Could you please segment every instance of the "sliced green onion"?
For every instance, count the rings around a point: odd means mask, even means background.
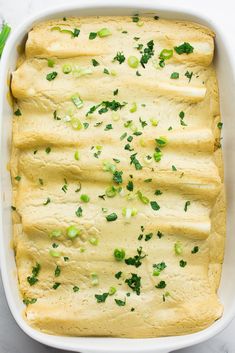
[[[76,75],[74,76],[78,78],[83,76],[92,74],[94,72],[90,69],[92,68],[82,68],[75,65],[75,67],[73,69],[73,74]]]
[[[49,252],[52,257],[60,257],[61,255],[61,253],[51,249]]]
[[[5,23],[4,25],[3,23],[2,29],[0,35],[0,57],[1,57],[3,50],[4,47],[11,30],[11,28]]]
[[[137,194],[141,202],[145,204],[149,204],[149,202],[150,200],[145,196],[140,192],[142,191],[138,191]]]
[[[128,59],[128,65],[132,68],[137,68],[139,64],[139,62],[138,58],[134,56],[130,56]]]
[[[128,219],[132,217],[132,216],[136,216],[138,212],[139,211],[135,208],[123,208],[122,211],[122,215]]]
[[[116,249],[118,248],[115,249],[113,254],[116,260],[118,261],[122,261],[125,257],[125,250],[123,249]]]
[[[153,127],[154,126],[158,126],[159,121],[153,118],[151,118],[150,121]]]
[[[67,236],[72,239],[79,235],[80,234],[80,230],[78,230],[76,226],[72,225],[68,227],[66,231],[67,232]]]
[[[115,287],[110,287],[109,292],[110,297],[111,296],[115,294],[116,292],[117,291]]]
[[[155,151],[153,155],[153,157],[156,162],[160,162],[162,157],[162,152],[160,151]]]
[[[166,60],[170,59],[173,55],[173,50],[171,49],[163,49],[160,54],[160,56],[159,54],[160,59]]]
[[[99,284],[99,281],[97,273],[91,273],[90,277],[91,275],[91,282],[92,286],[95,286]]]
[[[162,136],[158,137],[160,138],[155,139],[156,142],[159,147],[165,147],[167,143],[168,142],[166,137]]]
[[[48,67],[54,67],[55,63],[56,62],[52,59],[47,59]]]
[[[77,130],[81,130],[83,128],[83,124],[81,122],[78,118],[72,118],[70,124],[71,122],[71,124],[73,128],[73,129]]]
[[[74,104],[78,109],[82,108],[84,104],[83,101],[78,94],[76,94],[72,96],[71,99]]]
[[[80,197],[80,200],[85,203],[88,203],[90,201],[90,197],[86,194],[82,194]]]
[[[101,38],[109,36],[112,34],[110,30],[107,28],[103,28],[97,32],[98,36]]]
[[[94,237],[91,237],[89,240],[90,244],[96,246],[98,245],[98,238]]]
[[[115,165],[110,163],[111,162],[104,161],[103,164],[103,169],[104,171],[108,171],[114,173],[116,171],[116,167]]]
[[[119,121],[120,120],[120,116],[119,113],[115,112],[112,112],[112,120],[115,121]]]
[[[174,245],[174,250],[176,255],[181,255],[183,250],[182,246],[180,242],[176,242]]]
[[[144,23],[143,21],[139,21],[135,24],[137,24],[137,26],[141,27],[145,24]]]
[[[72,70],[72,68],[70,64],[64,64],[62,70],[64,74],[69,74]]]
[[[80,158],[79,151],[75,151],[74,156],[75,160],[77,160],[77,162]]]
[[[55,237],[56,238],[61,236],[62,235],[62,231],[58,229],[54,229],[53,232],[52,230],[49,236],[52,238]]]
[[[117,194],[117,188],[113,187],[115,186],[112,186],[108,187],[105,191],[106,196],[112,198],[116,196]]]
[[[132,103],[132,107],[130,108],[130,112],[133,113],[137,111],[137,105],[134,101],[134,103]]]

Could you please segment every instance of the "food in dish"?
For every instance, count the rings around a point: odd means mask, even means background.
[[[38,24],[29,33],[24,52],[12,77],[11,89],[16,101],[14,111],[11,168],[13,188],[13,208],[14,240],[20,290],[26,305],[25,318],[33,327],[51,334],[82,336],[150,337],[192,333],[207,327],[222,315],[222,307],[216,293],[219,284],[225,237],[225,208],[220,137],[221,127],[217,82],[213,65],[214,35],[209,29],[194,23],[179,21],[168,21],[155,17],[99,17],[58,19]]]

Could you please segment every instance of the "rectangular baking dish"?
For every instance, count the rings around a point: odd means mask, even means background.
[[[111,5],[105,5],[105,0],[81,0],[78,4],[66,5],[47,10],[30,18],[15,30],[7,44],[1,61],[0,76],[1,160],[0,180],[1,196],[0,229],[0,260],[3,282],[8,303],[13,316],[18,324],[24,332],[34,339],[49,346],[72,351],[86,353],[102,353],[106,352],[113,353],[125,352],[146,353],[164,353],[201,342],[213,336],[225,328],[235,314],[235,282],[234,278],[235,258],[234,254],[235,246],[235,203],[234,199],[235,189],[235,144],[235,122],[233,115],[235,98],[234,85],[234,65],[230,60],[226,38],[218,25],[200,13],[193,13],[186,6],[167,4],[161,0],[154,4],[150,1],[132,0],[125,0],[113,1]],[[135,13],[157,15],[164,18],[194,21],[210,27],[216,32],[216,52],[215,63],[219,82],[222,120],[224,124],[223,129],[223,148],[225,168],[225,179],[227,194],[227,236],[225,258],[219,292],[220,298],[224,306],[224,315],[210,327],[200,332],[188,335],[146,339],[135,339],[68,337],[48,335],[37,331],[32,328],[24,321],[22,313],[23,309],[22,299],[19,295],[14,255],[11,245],[12,232],[11,217],[11,186],[10,177],[7,167],[10,153],[12,109],[7,98],[9,94],[9,82],[10,74],[15,68],[18,52],[17,48],[25,39],[27,33],[34,24],[47,19],[68,16],[117,15],[125,15],[129,16]]]

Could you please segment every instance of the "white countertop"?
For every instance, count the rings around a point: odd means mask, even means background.
[[[65,353],[65,351],[61,351],[41,345],[30,338],[22,332],[15,322],[8,308],[1,280],[0,277],[0,353]],[[235,30],[235,22],[234,18],[235,0],[177,0],[178,3],[185,3],[190,4],[191,8],[205,8],[206,15],[218,20],[216,22],[221,24],[221,28],[225,31],[230,40],[231,55],[235,55],[235,42],[234,38]],[[4,18],[12,28],[13,32],[16,27],[19,24],[28,16],[35,13],[40,10],[56,5],[71,2],[68,0],[0,0],[0,18]],[[177,351],[177,353],[235,353],[235,318],[226,330],[207,342],[188,348]],[[226,18],[226,21],[221,20],[221,13],[223,13],[222,18]],[[166,0],[167,3],[173,0]]]

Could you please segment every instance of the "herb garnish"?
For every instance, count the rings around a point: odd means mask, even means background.
[[[159,276],[162,271],[167,267],[165,263],[166,262],[160,262],[162,263],[154,264],[153,267],[153,276]]]
[[[164,281],[160,281],[155,287],[159,289],[164,289],[166,286],[166,282]]]
[[[121,105],[121,103],[114,100],[112,101],[104,101],[99,104],[95,106],[92,106],[88,112],[87,111],[86,116],[93,113],[99,108],[98,113],[101,114],[108,112],[108,110],[115,111],[116,111],[123,108],[126,104],[124,101]]]
[[[32,276],[29,276],[28,275],[27,280],[30,285],[31,286],[38,282],[38,278],[37,278],[40,271],[41,267],[39,263],[35,263],[37,264],[32,268]]]
[[[131,272],[131,277],[126,279],[125,282],[134,292],[136,292],[137,295],[140,295],[141,281],[141,277],[136,274],[132,273]]]
[[[23,302],[27,307],[29,304],[33,304],[37,302],[37,299],[35,298],[25,298],[24,297]]]
[[[174,49],[177,53],[177,54],[181,55],[182,54],[187,54],[187,55],[191,53],[193,53],[194,47],[191,46],[188,42],[184,42],[184,43],[178,46],[175,46]]]
[[[154,55],[154,44],[153,40],[152,40],[147,43],[147,47],[145,49],[144,47],[144,52],[141,57],[140,62],[143,68],[145,68],[145,66],[148,62],[150,58]]]
[[[186,201],[185,203],[184,210],[186,213],[189,205],[190,207],[191,202],[189,201]]]
[[[179,263],[180,267],[184,267],[183,268],[187,265],[187,262],[182,259],[182,261],[181,259]]]
[[[150,201],[151,208],[155,211],[157,211],[161,208],[160,207],[156,201]]]
[[[79,291],[79,287],[77,286],[73,286],[73,292],[78,292]]]
[[[136,255],[133,257],[131,257],[127,259],[125,259],[125,263],[128,265],[131,265],[136,267],[137,268],[142,265],[142,264],[141,260],[145,258],[148,255],[142,255],[142,247],[140,246],[137,250],[137,255]]]
[[[61,284],[62,283],[57,282],[56,281],[52,287],[55,291]]]
[[[51,201],[49,197],[47,199],[43,204],[44,205],[48,205]]]
[[[75,213],[77,216],[78,217],[82,217],[82,211],[83,213],[82,207],[78,207],[78,208]]]
[[[117,220],[118,217],[116,213],[112,213],[106,216],[106,220],[110,222]]]
[[[115,276],[116,279],[120,279],[120,278],[122,275],[122,271],[120,271],[116,273]]]
[[[179,77],[179,73],[177,72],[173,72],[170,77],[172,79],[178,79]]]
[[[193,72],[186,71],[185,76],[189,79],[189,83],[190,82],[193,75]]]
[[[57,264],[55,271],[54,275],[55,273],[55,277],[58,277],[60,275],[61,271],[60,265],[59,267]]]
[[[126,305],[126,301],[127,300],[123,301],[119,299],[115,299],[116,304],[119,306],[125,306]]]
[[[100,65],[98,61],[96,59],[92,59],[92,65],[95,67]]]
[[[110,294],[106,292],[102,294],[95,294],[95,298],[97,299],[97,303],[101,303],[106,301],[106,300],[109,295]]]
[[[191,251],[192,254],[194,254],[198,252],[199,251],[199,247],[197,246],[195,246]]]
[[[142,169],[142,165],[140,163],[137,159],[136,157],[137,153],[134,154],[130,156],[130,161],[131,159],[130,165],[134,164],[136,170],[140,170]]]
[[[54,71],[55,72],[52,72],[46,75],[46,79],[49,81],[51,81],[55,79],[57,77],[58,73]]]
[[[123,53],[124,52],[117,52],[116,56],[113,58],[113,61],[117,61],[120,63],[118,64],[122,64],[125,60],[125,57]]]
[[[14,112],[14,115],[19,116],[23,115],[22,114],[19,108]]]

